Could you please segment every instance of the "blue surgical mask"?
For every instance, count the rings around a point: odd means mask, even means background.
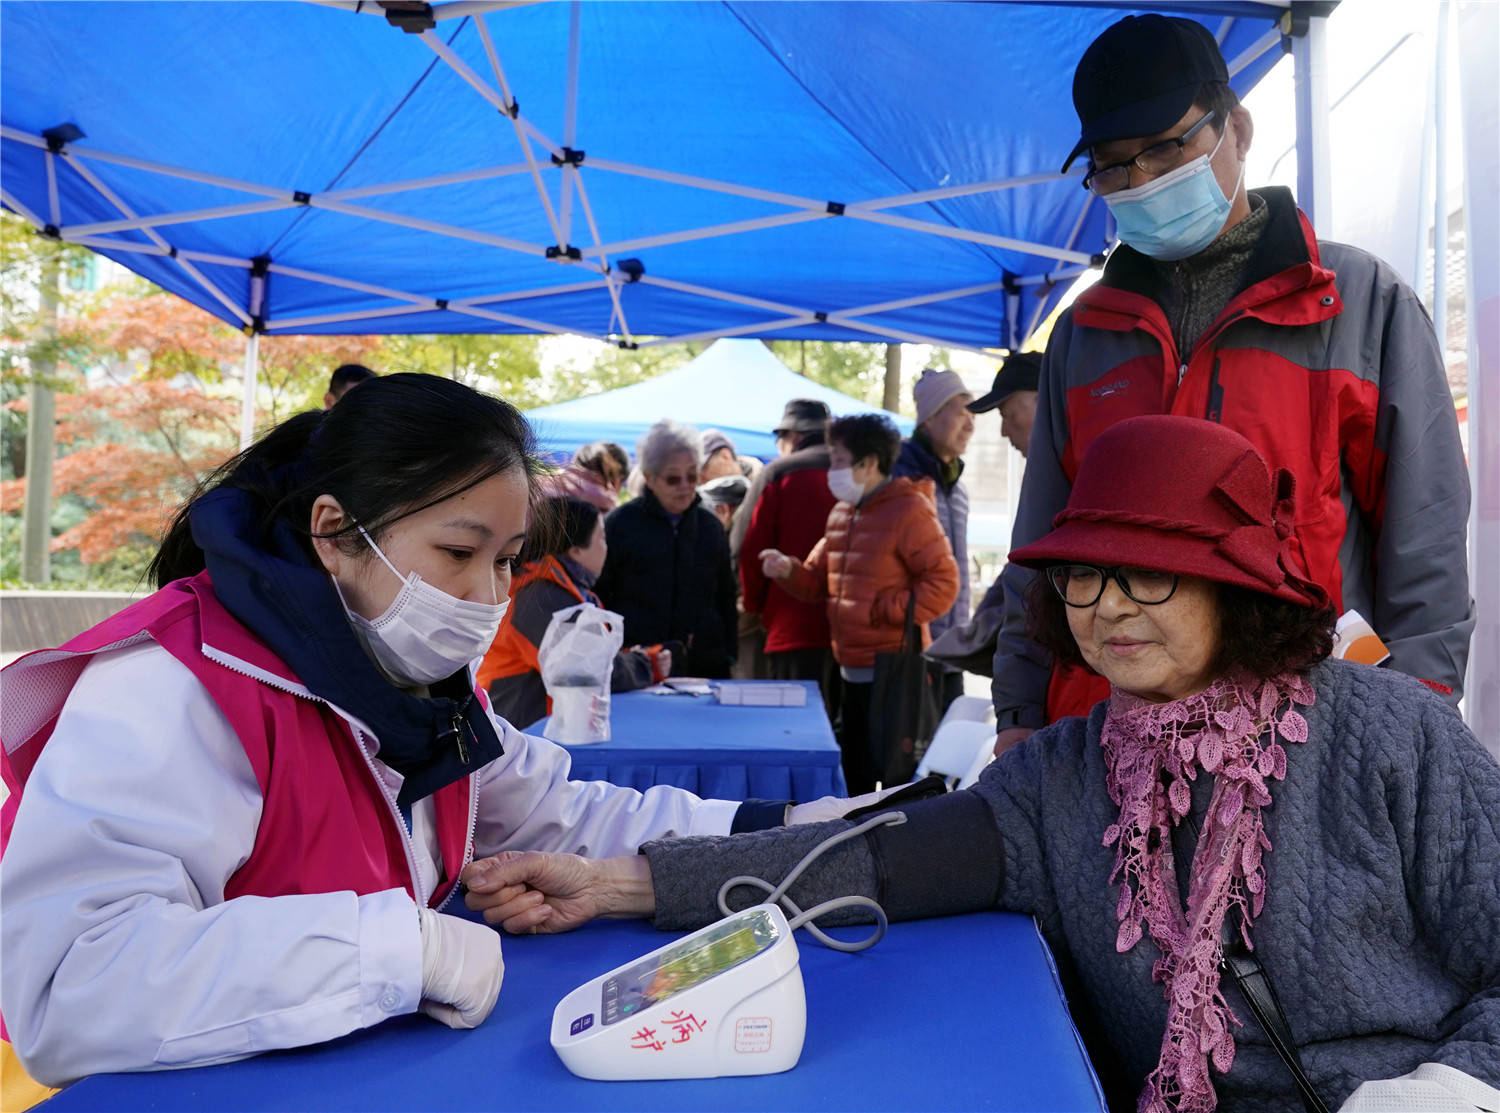
[[[1231,207],[1231,198],[1225,197],[1210,163],[1223,141],[1223,134],[1214,150],[1142,185],[1106,195],[1104,199],[1116,222],[1119,240],[1148,256],[1163,261],[1176,261],[1193,255],[1207,247],[1220,233]],[[1244,171],[1243,161],[1233,193],[1237,194]]]

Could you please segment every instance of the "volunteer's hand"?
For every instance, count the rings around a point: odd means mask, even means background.
[[[663,679],[670,677],[672,672],[672,655],[670,650],[666,648],[662,648],[657,655],[657,667],[660,674]]]
[[[790,576],[794,562],[792,558],[775,549],[765,549],[758,554],[762,567],[762,574],[769,579],[781,580]]]
[[[420,1011],[456,1029],[474,1028],[484,1021],[496,1003],[503,979],[504,967],[499,936],[493,929],[458,917],[443,914],[421,906],[418,910],[422,945],[422,999],[419,1005]]]
[[[873,804],[908,786],[898,785],[850,798],[827,796],[808,802],[791,805],[787,810],[785,825],[814,823],[841,818],[851,811]]]
[[[997,758],[1008,749],[1015,745],[1035,732],[1035,728],[1023,727],[1010,727],[999,731],[996,738],[993,753]]]
[[[470,909],[482,911],[487,922],[499,925],[512,934],[565,932],[599,916],[646,916],[655,911],[648,860],[640,855],[596,860],[569,854],[509,851],[471,863],[460,876],[467,889],[466,904]]]

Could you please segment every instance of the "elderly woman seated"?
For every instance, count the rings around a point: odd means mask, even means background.
[[[877,827],[828,851],[789,891],[803,908],[847,892],[879,897],[892,920],[997,907],[1035,915],[1054,955],[1113,1109],[1300,1111],[1294,1067],[1330,1109],[1497,1109],[1500,1050],[1500,769],[1450,708],[1415,679],[1330,657],[1333,615],[1321,591],[1306,581],[1287,542],[1292,476],[1269,471],[1248,440],[1200,419],[1149,415],[1120,423],[1093,442],[1054,531],[1011,557],[1038,569],[1032,619],[1044,643],[1101,671],[1113,687],[1087,718],[1063,718],[993,761],[974,788],[905,806],[906,823]],[[471,905],[508,930],[560,931],[597,915],[653,915],[659,928],[684,929],[715,919],[719,883],[745,873],[775,879],[847,821],[836,822],[726,838],[655,840],[637,856],[598,861],[534,854],[477,862],[464,872]],[[1278,1001],[1254,1017],[1240,986],[1268,980]],[[1284,1056],[1268,1036],[1284,1020],[1291,1036]]]

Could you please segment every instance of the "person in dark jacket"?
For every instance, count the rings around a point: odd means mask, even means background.
[[[912,387],[917,414],[917,426],[912,436],[903,441],[892,474],[897,477],[930,479],[933,483],[938,514],[958,567],[960,587],[951,608],[929,624],[934,640],[953,628],[964,626],[969,620],[970,594],[967,548],[968,490],[960,480],[964,467],[963,454],[975,429],[974,414],[967,408],[973,397],[959,375],[951,370],[926,369]],[[939,711],[944,711],[963,691],[963,670],[945,662],[932,661],[928,664],[939,696]]]
[[[744,610],[758,615],[766,633],[764,652],[772,679],[817,679],[830,712],[837,706],[839,679],[832,655],[826,607],[820,602],[808,602],[793,597],[779,584],[764,577],[756,554],[765,549],[775,549],[801,561],[822,537],[827,519],[837,500],[828,487],[829,452],[824,438],[829,414],[826,404],[806,398],[789,400],[775,432],[779,457],[764,468],[734,523],[740,539],[736,552],[747,551],[753,559],[740,561],[738,570]],[[755,500],[749,513],[742,509]]]
[[[684,651],[678,673],[713,678],[727,678],[737,650],[736,594],[725,530],[712,512],[703,507],[696,489],[701,458],[701,439],[696,429],[663,419],[652,426],[637,445],[637,462],[645,482],[642,494],[609,514],[604,523],[609,552],[597,585],[598,592],[624,618],[626,644],[683,643]]]
[[[602,515],[597,507],[579,498],[548,499],[545,512],[554,525],[540,550],[531,555],[512,586],[510,611],[477,673],[477,683],[488,691],[493,712],[521,729],[552,712],[541,674],[537,651],[555,613],[585,601],[608,608],[592,590],[606,560],[607,544]],[[658,645],[623,648],[614,658],[610,690],[617,692],[634,690],[666,678],[671,668],[671,650]]]

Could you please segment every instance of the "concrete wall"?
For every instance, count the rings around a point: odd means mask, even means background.
[[[27,590],[0,591],[0,652],[8,659],[25,652],[57,646],[113,614],[143,595],[125,592]]]

